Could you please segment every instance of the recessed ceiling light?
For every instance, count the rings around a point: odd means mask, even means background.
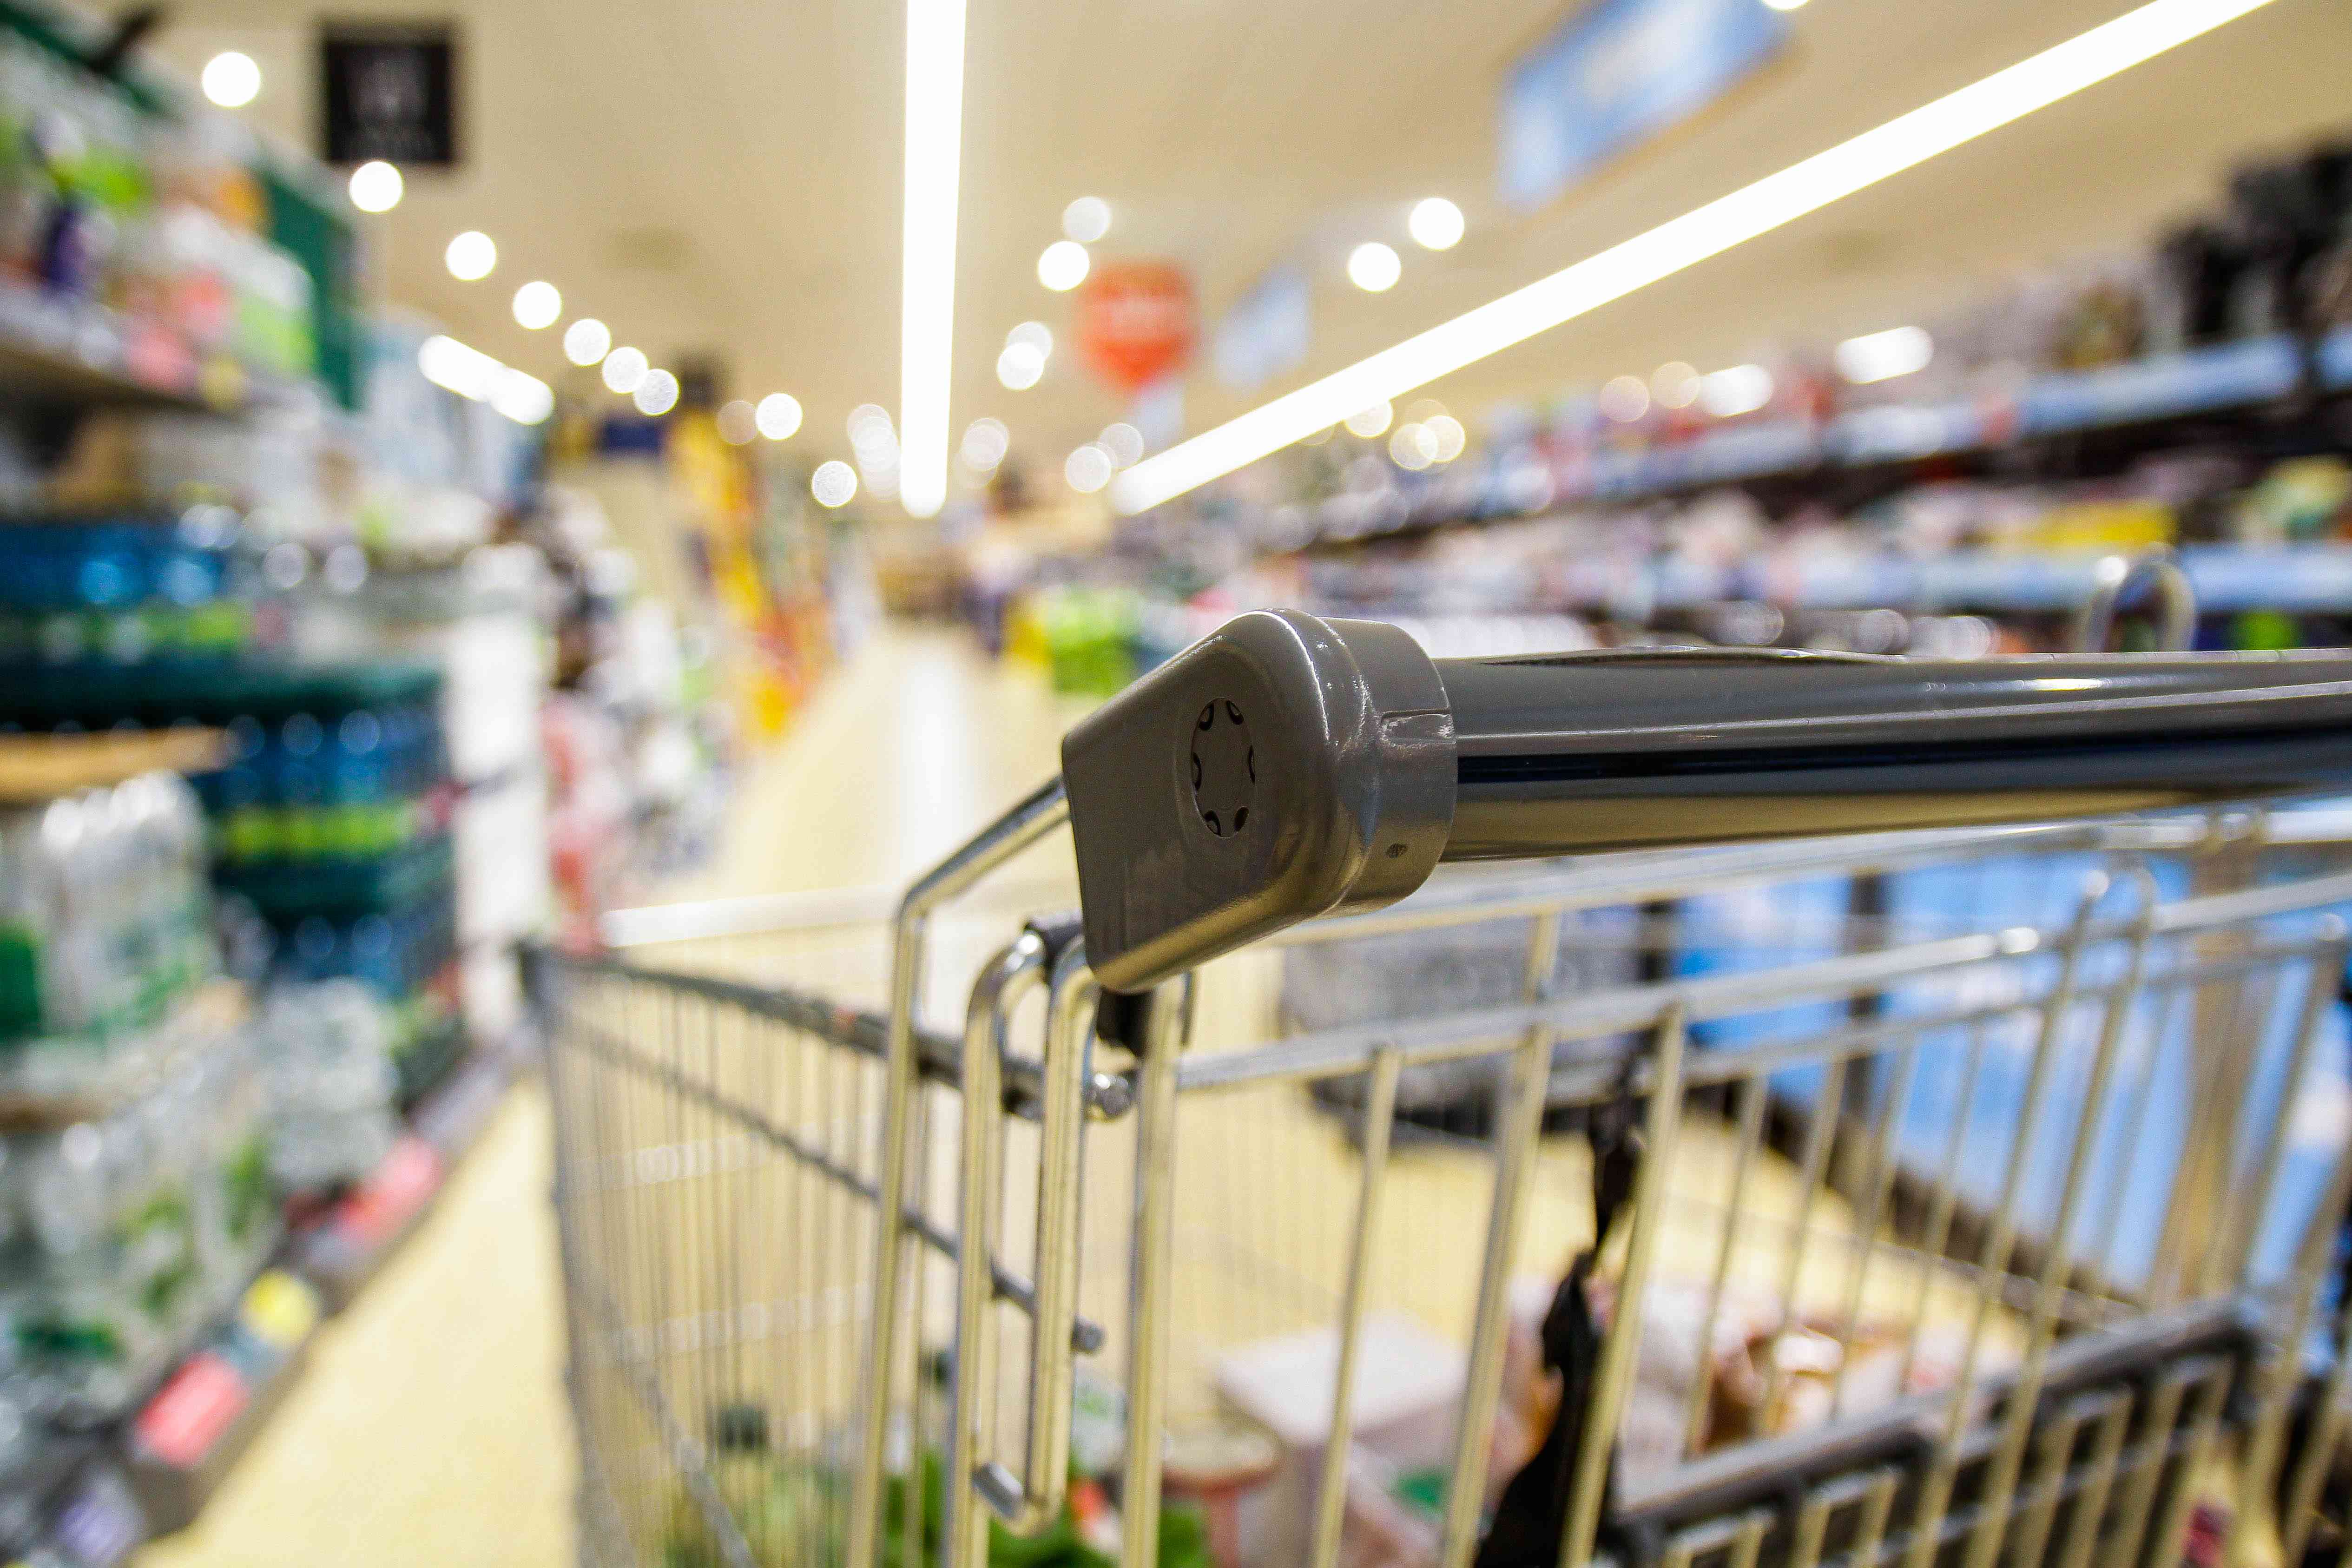
[[[840,508],[855,497],[857,486],[856,473],[847,464],[835,459],[822,463],[814,472],[811,482],[812,495],[820,504],[828,508]]]
[[[803,421],[803,410],[798,401],[790,395],[780,392],[768,395],[757,405],[755,418],[760,434],[772,440],[784,440],[799,430]]]
[[[478,230],[467,230],[453,237],[445,250],[445,264],[452,276],[465,281],[478,280],[488,276],[496,267],[498,248],[488,236]]]
[[[397,205],[404,193],[404,181],[398,169],[391,163],[381,160],[373,160],[357,165],[350,177],[348,190],[354,206],[367,213],[383,213]]]
[[[1909,374],[1926,367],[1932,361],[1934,346],[1930,334],[1917,326],[1903,326],[1843,341],[1834,350],[1834,360],[1841,375],[1851,384],[1865,384]]]
[[[1001,353],[997,363],[996,373],[1001,384],[1011,390],[1025,390],[1035,385],[1042,376],[1045,363],[1045,356],[1032,344],[1025,342],[1009,342]]]
[[[649,361],[642,352],[633,347],[624,346],[613,350],[603,359],[603,381],[611,391],[625,395],[633,395],[649,372]]]
[[[1465,220],[1459,206],[1444,197],[1428,197],[1416,204],[1408,217],[1408,230],[1416,243],[1431,250],[1449,249],[1460,241],[1465,231]]]
[[[1369,292],[1384,292],[1398,281],[1402,269],[1401,259],[1392,247],[1376,241],[1360,244],[1350,253],[1347,265],[1348,276],[1356,286]]]
[[[1080,196],[1066,206],[1062,220],[1065,234],[1070,240],[1085,244],[1096,243],[1106,236],[1111,225],[1111,211],[1107,202],[1096,196]]]
[[[257,63],[249,56],[235,49],[215,54],[203,68],[200,77],[201,89],[210,102],[224,108],[241,108],[252,102],[259,92],[263,79]]]
[[[1076,288],[1085,280],[1090,268],[1090,258],[1085,247],[1076,241],[1065,239],[1050,244],[1041,255],[1037,266],[1037,277],[1045,287],[1055,291],[1066,291]]]
[[[1065,462],[1065,479],[1073,489],[1089,494],[1098,491],[1109,482],[1116,467],[1110,454],[1099,444],[1088,443],[1075,449]]]
[[[584,367],[599,363],[612,349],[612,335],[605,324],[596,318],[582,318],[572,322],[565,331],[562,343],[566,356],[573,364]]]
[[[676,405],[679,395],[679,384],[675,374],[664,369],[649,369],[639,381],[632,395],[633,403],[640,413],[650,417],[668,413]]]
[[[544,280],[531,280],[520,287],[513,297],[511,307],[514,318],[519,324],[529,330],[541,330],[551,325],[561,317],[562,310],[562,295],[555,286]]]

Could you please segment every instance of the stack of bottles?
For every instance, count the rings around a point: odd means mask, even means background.
[[[255,630],[251,574],[241,546],[242,520],[227,507],[200,503],[175,516],[133,512],[120,516],[0,520],[0,554],[11,566],[0,578],[0,662],[46,667],[218,659],[242,653],[251,645]]]
[[[252,907],[272,932],[272,978],[279,984],[360,981],[392,1010],[390,1048],[406,1100],[421,1094],[452,1061],[460,1045],[451,824],[457,795],[438,711],[439,679],[428,669],[308,670],[287,679],[228,725],[234,756],[227,766],[195,781],[211,816],[216,885]]]
[[[0,815],[0,1080],[9,1091],[40,1098],[85,1092],[142,1071],[142,1063],[167,1053],[180,1020],[217,970],[205,861],[204,820],[195,795],[177,775],[157,773]]]
[[[94,1105],[86,1100],[53,1102],[0,1142],[0,1313],[8,1355],[32,1391],[35,1407],[50,1419],[75,1425],[109,1418],[133,1400],[244,1288],[278,1238],[280,1206],[271,1178],[264,1089],[242,1028],[215,1019],[191,1019],[171,1031],[163,1060],[127,1092]]]

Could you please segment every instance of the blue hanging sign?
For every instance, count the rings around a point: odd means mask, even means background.
[[[1306,361],[1310,335],[1310,290],[1307,271],[1294,264],[1285,263],[1267,271],[1226,311],[1214,331],[1211,356],[1220,381],[1234,390],[1246,392]]]
[[[1615,154],[1695,113],[1769,59],[1786,41],[1787,22],[1761,0],[1595,0],[1531,48],[1508,73],[1500,104],[1500,196],[1506,205],[1523,211],[1543,205]]]

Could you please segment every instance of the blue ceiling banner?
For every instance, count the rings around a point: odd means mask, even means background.
[[[1249,391],[1304,362],[1307,355],[1311,325],[1309,279],[1304,268],[1286,262],[1269,269],[1222,316],[1213,335],[1212,360],[1220,381],[1234,391]]]
[[[1772,57],[1787,39],[1786,19],[1760,0],[1593,0],[1523,56],[1506,79],[1500,107],[1500,200],[1522,212],[1542,205],[1609,159],[1697,111]]]

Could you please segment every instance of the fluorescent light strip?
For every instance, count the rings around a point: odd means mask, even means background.
[[[419,345],[418,363],[421,373],[434,384],[475,402],[488,401],[499,413],[520,424],[536,425],[544,422],[554,410],[553,393],[545,383],[446,335],[435,334]]]
[[[946,500],[950,435],[950,407],[965,21],[965,0],[908,0],[905,125],[900,441],[902,457],[900,492],[905,510],[917,518],[936,515]]]
[[[2273,0],[2156,0],[2134,11],[1233,419],[1127,470],[1112,486],[1112,501],[1122,513],[1142,511],[1327,427],[1759,237],[2072,95],[2268,5]]]

